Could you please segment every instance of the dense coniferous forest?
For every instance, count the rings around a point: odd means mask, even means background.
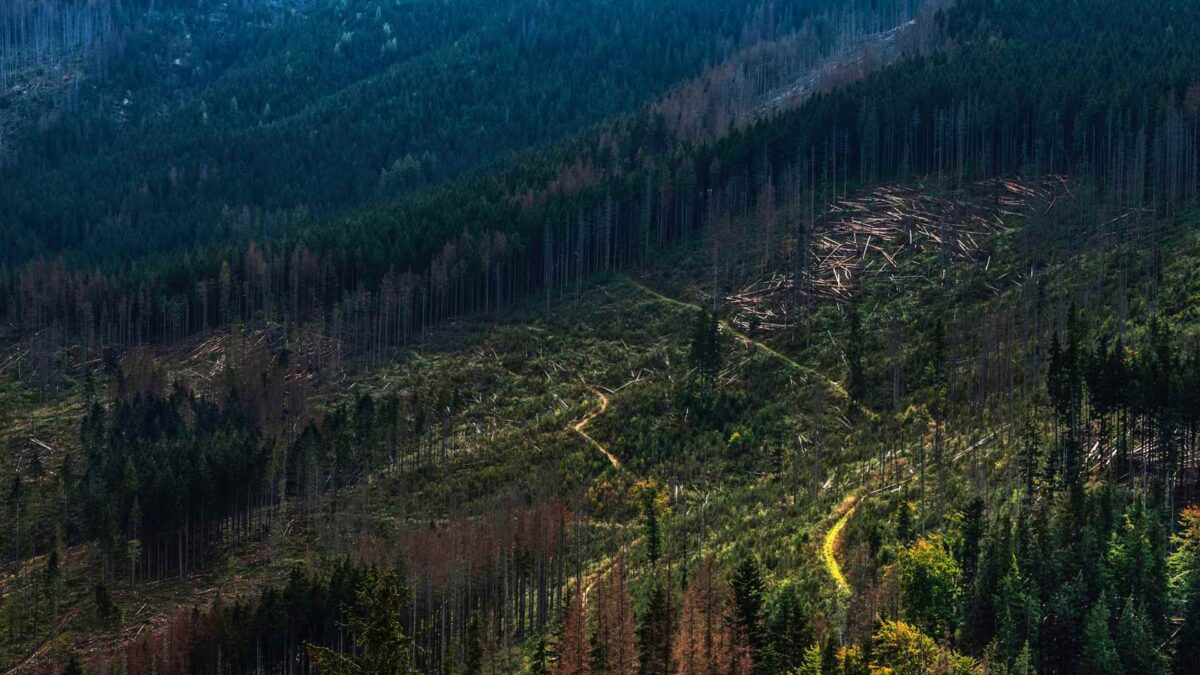
[[[1200,210],[1200,7],[1181,0],[859,0],[527,2],[523,0],[18,1],[0,8],[0,544],[0,669],[52,673],[544,673],[548,674],[1189,673],[1200,671]]]
[[[655,93],[754,42],[810,26],[812,54],[828,53],[856,37],[899,22],[901,8],[873,11],[820,0],[795,0],[758,6],[710,2],[587,3],[569,8],[534,2],[165,3],[129,24],[115,64],[104,63],[93,94],[57,119],[38,122],[54,131],[32,134],[19,162],[5,173],[3,203],[13,235],[28,246],[5,254],[9,262],[65,253],[92,266],[189,248],[216,240],[271,236],[294,229],[296,221],[366,202],[385,200],[494,160],[506,152],[553,139],[643,103]],[[37,41],[21,54],[39,52]],[[191,32],[179,35],[179,21]]]

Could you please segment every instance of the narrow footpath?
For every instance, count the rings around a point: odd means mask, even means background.
[[[837,542],[845,526],[853,515],[858,504],[858,498],[850,494],[842,504],[844,511],[842,515],[826,534],[822,546],[822,558],[824,566],[840,591],[850,595],[853,591],[844,575],[836,556]],[[720,321],[721,328],[743,343],[751,346],[783,362],[792,368],[822,380],[841,397],[848,399],[849,395],[844,386],[819,371],[801,364],[771,347],[738,331],[726,321]],[[664,295],[629,276],[622,274],[621,278],[636,288],[665,303],[694,310],[704,309],[698,305],[686,302]]]
[[[589,387],[599,398],[601,403],[600,408],[596,411],[586,416],[578,423],[574,426],[574,430],[607,458],[607,459],[614,468],[619,470],[621,467],[620,461],[603,446],[586,432],[585,428],[588,424],[607,410],[609,403],[609,399],[606,394],[596,387]]]
[[[836,556],[838,539],[845,526],[854,513],[857,506],[857,499],[853,496],[849,496],[843,506],[846,510],[839,520],[830,528],[824,539],[822,547],[822,557],[824,565],[840,590],[849,595],[853,592],[851,587],[845,577]]]
[[[822,373],[812,368],[803,365],[766,344],[756,340],[740,332],[726,321],[722,320],[719,324],[723,330],[732,335],[740,342],[751,346],[783,362],[792,368],[822,380],[841,397],[848,398],[848,393],[842,384],[829,378]],[[662,294],[627,275],[621,274],[621,278],[638,289],[664,302],[693,310],[704,309],[698,305],[679,300]]]

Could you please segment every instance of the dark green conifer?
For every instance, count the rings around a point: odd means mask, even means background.
[[[1105,597],[1102,595],[1089,611],[1085,626],[1083,650],[1080,665],[1081,671],[1094,675],[1120,675],[1123,670],[1109,627],[1110,615]]]

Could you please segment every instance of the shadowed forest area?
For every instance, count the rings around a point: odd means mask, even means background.
[[[777,0],[765,2],[446,0],[18,0],[0,8],[0,671],[16,673],[503,673],[667,675],[1200,672],[1200,51],[1200,7],[1182,0]]]

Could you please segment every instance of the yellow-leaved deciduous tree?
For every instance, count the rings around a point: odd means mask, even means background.
[[[1172,536],[1173,547],[1175,551],[1168,560],[1171,589],[1179,608],[1185,606],[1188,600],[1188,593],[1193,584],[1192,576],[1200,572],[1200,507],[1193,507],[1184,508],[1180,514],[1180,527],[1178,532]]]
[[[877,672],[876,668],[868,663],[866,656],[862,647],[857,645],[841,646],[834,650],[823,650],[819,644],[814,643],[805,652],[802,663],[789,675],[871,675]],[[886,669],[877,671],[883,673],[891,672]]]
[[[941,536],[935,535],[920,539],[904,550],[897,561],[894,571],[898,578],[902,595],[904,614],[924,632],[935,635],[943,635],[954,629],[958,607],[958,601],[962,585],[962,573],[959,565]]]
[[[977,663],[971,658],[940,646],[931,638],[912,625],[902,622],[884,622],[874,636],[873,662],[870,670],[877,675],[974,675],[982,672]]]

